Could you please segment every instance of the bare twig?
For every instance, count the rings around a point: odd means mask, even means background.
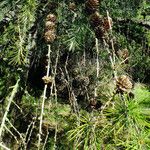
[[[11,95],[8,99],[8,104],[6,108],[5,114],[4,114],[0,128],[0,141],[1,141],[3,129],[5,124],[5,122],[7,118],[8,113],[12,102],[17,92],[19,84],[20,79],[18,79],[14,87],[13,88]]]
[[[0,143],[0,147],[1,147],[5,150],[11,150],[9,148],[4,145],[2,144],[4,143]]]
[[[29,125],[27,132],[26,132],[26,138],[25,139],[26,139],[26,146],[28,145],[29,142],[30,142],[30,139],[34,128],[35,128],[35,120],[31,122],[31,124]],[[30,132],[29,132],[29,128],[31,127]],[[26,139],[27,138],[27,134],[28,134],[28,139]],[[30,133],[28,134],[28,132]],[[27,148],[27,147],[26,147]]]
[[[18,144],[19,142],[17,138],[12,132],[13,131],[9,131],[11,130],[7,128],[5,124],[4,127],[12,136],[16,141]]]
[[[108,46],[104,38],[103,42],[104,42],[105,49],[106,47],[107,52],[109,55],[109,57],[111,65],[113,72],[114,78],[117,79],[117,73],[115,67],[115,62],[116,64],[115,59],[116,55],[115,54],[114,44],[113,39],[110,39],[110,40],[112,51],[110,51]],[[103,112],[107,106],[109,106],[115,94],[114,94],[112,98],[111,98],[106,102],[104,106],[102,106],[101,110],[101,114],[103,114]],[[107,12],[107,17],[109,25],[109,26],[111,37],[113,33],[112,34],[112,30],[111,21],[110,23],[111,19],[109,15],[109,13],[107,10],[106,14]]]
[[[21,113],[23,112],[19,105],[14,101],[11,102],[19,109]]]
[[[58,125],[56,123],[55,129],[54,142],[53,150],[54,150],[58,147],[56,147],[57,137],[57,132],[58,128],[57,130],[58,126],[57,128]]]
[[[110,51],[105,40],[103,40],[104,44],[109,55],[110,63],[111,61],[111,66],[113,70],[114,77],[116,80],[117,76],[117,73],[115,67],[115,52],[113,40],[111,38],[110,43],[111,41],[112,52]],[[107,17],[109,24],[111,36],[112,36],[112,26],[111,26],[109,13],[107,10]]]
[[[69,95],[69,99],[71,104],[71,108],[72,107],[74,112],[79,116],[79,110],[77,101],[76,97],[72,88],[72,83],[69,82],[71,82],[70,79],[69,74],[67,69],[68,61],[69,56],[68,55],[65,63],[65,71],[67,78],[66,82],[67,81]]]
[[[56,60],[54,68],[53,77],[53,79],[51,87],[51,91],[50,95],[53,95],[53,91],[54,89],[55,101],[57,104],[57,91],[55,79],[57,72],[57,68],[59,55],[59,50],[58,48]]]
[[[97,59],[97,79],[99,76],[100,67],[99,60],[99,52],[98,39],[97,38],[95,39],[96,43],[96,47],[97,57],[96,61]]]
[[[42,133],[42,126],[43,120],[44,108],[46,96],[47,88],[47,84],[45,84],[43,94],[42,104],[41,107],[40,122],[39,131],[38,146],[38,150],[40,150],[41,137]],[[49,44],[48,46],[48,52],[47,57],[48,55],[48,61],[47,72],[46,76],[49,77],[50,65],[50,60],[51,48]]]
[[[103,114],[104,110],[109,106],[112,100],[112,98],[110,99],[106,102],[104,106],[101,107],[101,109],[100,113]]]
[[[25,140],[21,134],[20,133],[9,120],[7,117],[6,119],[9,124],[19,136],[22,141],[25,147],[26,143],[25,145]]]
[[[42,150],[45,150],[45,148],[48,138],[49,132],[47,127],[47,133],[44,143]]]
[[[97,52],[96,64],[97,76],[97,80],[99,76],[100,67],[99,60],[99,50],[98,39],[97,38],[95,39],[96,45],[96,54]],[[97,92],[98,80],[97,82],[95,88],[94,96],[97,97]]]

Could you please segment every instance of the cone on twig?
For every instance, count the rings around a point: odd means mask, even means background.
[[[98,27],[96,26],[102,25],[103,21],[102,22],[102,18],[98,12],[97,11],[91,15],[90,16],[90,23],[93,28]]]
[[[48,21],[45,23],[45,29],[48,30],[55,30],[56,24],[54,22]]]
[[[42,79],[46,85],[47,84],[52,83],[54,79],[50,76],[44,76]]]
[[[121,93],[130,91],[133,87],[133,85],[130,78],[129,77],[125,75],[120,75],[122,76],[117,77],[116,82],[116,84],[118,92],[122,92]]]
[[[109,17],[108,19],[107,17],[103,19],[103,27],[105,30],[106,31],[110,30],[113,24],[112,19]]]
[[[104,39],[106,37],[106,33],[103,27],[101,26],[97,26],[99,27],[96,27],[94,31],[95,31],[95,34],[98,39]]]
[[[56,23],[57,17],[53,14],[48,14],[46,18],[46,21],[50,21]]]
[[[50,31],[45,32],[44,37],[45,37],[45,41],[48,43],[50,43],[54,41],[56,37],[56,35],[54,31],[48,30]]]

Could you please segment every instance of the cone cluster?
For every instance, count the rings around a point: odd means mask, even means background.
[[[122,76],[117,77],[116,82],[116,84],[118,91],[123,92],[127,92],[132,89],[133,85],[129,77],[125,75],[120,75]]]
[[[45,40],[47,43],[51,43],[55,40],[56,36],[56,19],[57,19],[55,15],[53,14],[49,14],[48,16],[47,14],[45,25],[45,31],[44,36]]]
[[[99,0],[87,0],[85,4],[86,11],[89,16],[90,14],[89,18],[91,26],[94,30],[95,34],[98,39],[102,39],[106,37],[107,36],[107,32],[108,32],[112,25],[112,19],[110,18],[105,18],[100,15],[98,11],[99,5]]]

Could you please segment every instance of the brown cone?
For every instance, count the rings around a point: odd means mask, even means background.
[[[55,23],[57,18],[56,17],[54,14],[48,14],[46,18],[46,21],[50,21]]]
[[[99,0],[87,0],[85,4],[86,8],[86,11],[91,14],[95,12],[97,9],[98,11],[99,4]]]
[[[108,18],[107,17],[103,19],[103,27],[105,29],[105,31],[108,31],[109,29],[111,29],[112,26],[112,19],[110,17]],[[108,20],[109,19],[109,20]]]
[[[102,25],[102,19],[99,13],[97,11],[91,15],[90,16],[90,23],[93,28],[98,27],[96,26]]]
[[[116,83],[118,90],[123,92],[127,92],[127,91],[132,89],[133,85],[132,82],[131,82],[129,77],[125,75],[122,75],[118,77]]]
[[[56,37],[56,35],[54,31],[52,30],[53,31],[50,30],[46,32],[45,31],[44,38],[45,36],[45,41],[48,43],[50,43],[54,41]]]
[[[106,33],[103,27],[99,26],[97,27],[96,27],[94,31],[95,31],[95,34],[98,39],[102,39],[106,37]]]
[[[55,23],[50,21],[46,21],[45,26],[46,31],[51,30],[55,30],[56,25],[55,24]]]

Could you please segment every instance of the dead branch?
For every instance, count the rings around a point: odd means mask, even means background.
[[[5,114],[4,114],[0,128],[0,140],[1,140],[3,129],[5,125],[5,121],[6,121],[9,110],[12,102],[17,92],[19,84],[20,79],[18,79],[14,87],[13,88],[11,95],[8,99],[8,104],[6,108]]]
[[[43,117],[44,111],[44,107],[46,98],[47,86],[49,85],[45,84],[43,94],[43,96],[41,108],[40,120],[39,133],[38,145],[38,149],[40,150],[40,145],[42,138],[41,140],[42,130]],[[48,55],[47,53],[48,59],[48,63],[46,77],[49,77],[50,67],[50,61],[51,47],[52,46],[48,45]]]

